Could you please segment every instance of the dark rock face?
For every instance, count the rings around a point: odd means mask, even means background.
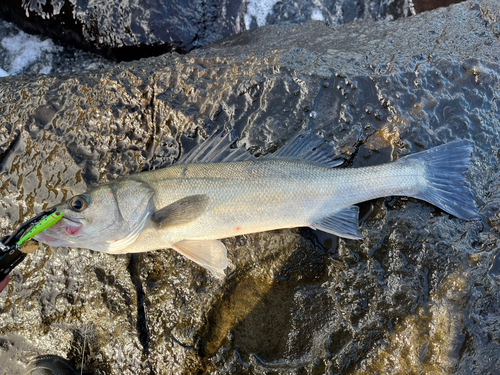
[[[420,13],[425,11],[429,11],[435,9],[439,7],[446,7],[452,4],[458,3],[462,1],[463,0],[416,0],[412,1],[413,6],[416,13]]]
[[[322,20],[331,25],[348,23],[358,19],[393,19],[411,15],[412,11],[403,0],[360,2],[327,0],[323,1],[302,0],[270,1],[266,2],[231,0],[213,0],[209,1],[193,0],[169,1],[147,0],[123,2],[70,0],[36,1],[14,0],[0,3],[0,16],[20,26],[27,32],[49,36],[55,40],[71,44],[83,49],[100,53],[118,60],[132,61],[141,57],[154,56],[173,51],[184,53],[196,48],[206,46],[222,38],[267,24],[300,23],[312,20]]]
[[[10,77],[0,81],[1,218],[5,232],[48,205],[85,190],[87,186],[144,170],[168,166],[217,128],[233,129],[256,155],[272,152],[301,129],[308,128],[335,142],[346,160],[345,167],[376,164],[458,139],[471,139],[477,144],[468,177],[484,220],[466,223],[423,202],[405,198],[387,198],[360,204],[363,241],[345,240],[303,228],[262,233],[225,239],[231,261],[226,280],[214,280],[206,271],[171,250],[117,257],[83,250],[41,248],[17,268],[8,290],[0,296],[0,360],[13,374],[20,373],[27,360],[41,354],[56,354],[71,360],[78,369],[99,374],[242,373],[264,374],[413,372],[492,373],[499,365],[499,334],[498,185],[499,110],[496,104],[500,82],[499,5],[495,2],[465,3],[391,23],[346,26],[335,31],[319,22],[301,25],[269,26],[241,34],[183,56],[172,54],[91,72],[42,77]]]
[[[146,56],[153,56],[172,51],[185,52],[201,45],[205,45],[244,29],[242,14],[244,8],[241,1],[216,0],[207,2],[198,0],[180,1],[133,1],[128,3],[103,1],[94,2],[82,1],[19,1],[0,4],[0,11],[4,19],[15,23],[28,32],[49,36],[55,40],[68,43],[83,49],[101,53],[108,57],[120,60],[133,60]]]

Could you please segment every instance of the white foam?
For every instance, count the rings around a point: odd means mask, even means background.
[[[324,17],[322,13],[319,8],[314,7],[312,10],[312,14],[311,17],[313,20],[317,20],[324,21]]]
[[[52,67],[48,66],[45,66],[43,67],[39,70],[40,75],[41,74],[50,74],[51,70],[52,72]]]
[[[251,0],[247,2],[247,11],[244,16],[246,29],[249,30],[251,25],[252,19],[254,19],[259,27],[265,25],[267,16],[272,12],[274,5],[280,0]]]
[[[1,45],[10,56],[11,68],[8,73],[11,75],[19,74],[22,70],[41,57],[44,53],[53,53],[58,51],[62,48],[55,46],[51,40],[43,40],[39,37],[30,35],[20,31],[16,36],[2,38]],[[44,67],[42,72],[46,74],[50,72],[50,67]]]

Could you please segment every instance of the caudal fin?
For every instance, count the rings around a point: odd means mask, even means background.
[[[413,197],[424,200],[459,218],[467,220],[474,220],[479,218],[477,208],[473,197],[465,182],[465,174],[469,166],[473,149],[473,143],[470,141],[463,140],[449,143],[418,153],[406,156],[403,160],[413,160],[421,162],[426,167],[427,189]]]

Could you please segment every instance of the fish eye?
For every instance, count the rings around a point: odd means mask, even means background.
[[[69,203],[71,209],[75,211],[80,212],[82,211],[87,207],[88,203],[87,199],[83,196],[76,196],[72,198]]]

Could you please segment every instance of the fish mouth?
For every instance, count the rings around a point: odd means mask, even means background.
[[[48,235],[42,232],[42,233],[37,234],[34,238],[36,240],[43,243],[53,246],[64,246],[69,243],[68,242]]]
[[[53,226],[51,227],[57,230],[59,229],[60,233],[68,235],[75,235],[82,229],[83,225],[79,220],[66,217],[63,217],[60,221]]]
[[[83,227],[83,223],[77,220],[79,219],[74,219],[66,217],[63,217],[60,221],[44,231],[38,234],[34,237],[37,241],[45,243],[49,245],[56,246],[66,246],[71,244],[75,240],[79,237],[78,234]]]

